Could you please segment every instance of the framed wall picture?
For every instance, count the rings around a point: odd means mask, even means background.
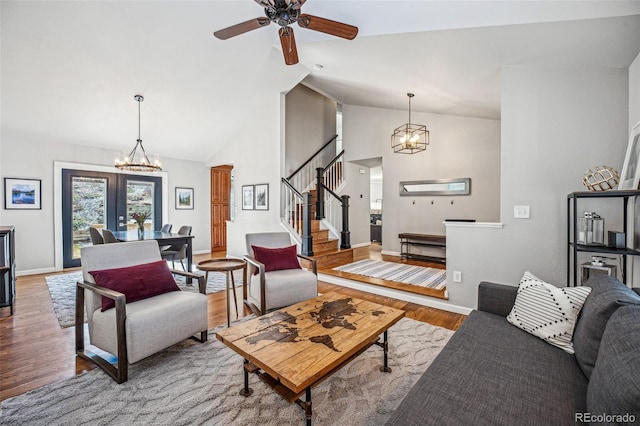
[[[175,190],[175,208],[180,210],[185,209],[185,210],[190,209],[194,209],[194,188],[176,187]]]
[[[256,184],[255,187],[255,210],[269,210],[269,193],[268,184]]]
[[[5,209],[28,210],[37,210],[41,209],[41,180],[37,179],[30,179],[4,178],[5,202]]]
[[[254,210],[254,185],[242,185],[242,210]]]
[[[640,123],[638,123],[632,129],[627,149],[618,187],[619,190],[637,190],[640,182]]]

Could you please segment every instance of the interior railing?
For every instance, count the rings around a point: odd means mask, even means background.
[[[317,191],[316,206],[316,213],[315,218],[319,220],[324,219],[332,232],[336,235],[340,235],[340,248],[350,248],[350,235],[348,219],[349,199],[348,195],[341,196],[336,193],[344,183],[344,149],[325,167],[316,169],[316,187]]]
[[[340,248],[350,248],[350,233],[348,227],[348,204],[349,196],[336,194],[345,182],[344,173],[344,150],[332,159],[326,166],[322,167],[322,162],[326,161],[328,150],[337,139],[337,134],[316,152],[287,178],[282,178],[282,204],[283,220],[302,245],[301,253],[305,255],[313,255],[311,230],[312,218],[312,196],[311,192],[314,187],[317,191],[315,219],[324,221],[333,235],[340,235]]]
[[[329,155],[330,149],[333,149],[333,153],[335,153],[335,145],[338,135],[336,135],[327,142],[319,149],[306,161],[292,173],[286,179],[293,187],[301,193],[310,190],[315,182],[316,174],[316,169],[319,167],[323,167],[326,162],[326,159]]]
[[[310,192],[302,193],[293,187],[286,179],[282,178],[282,199],[283,203],[284,219],[289,229],[297,238],[301,243],[301,254],[308,256],[313,256],[311,226],[312,212],[312,196]]]

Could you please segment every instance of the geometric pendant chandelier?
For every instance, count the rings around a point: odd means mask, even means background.
[[[409,100],[409,119],[407,123],[395,129],[391,137],[391,145],[395,153],[413,154],[422,151],[424,151],[429,143],[429,132],[426,127],[426,125],[411,124],[411,99],[415,95],[411,93],[407,93]]]
[[[122,170],[137,172],[154,172],[162,170],[160,158],[158,156],[154,156],[152,161],[150,160],[145,151],[140,136],[140,103],[145,99],[140,95],[135,95],[134,98],[138,103],[138,137],[137,142],[132,151],[127,155],[118,155],[115,160],[115,167]]]

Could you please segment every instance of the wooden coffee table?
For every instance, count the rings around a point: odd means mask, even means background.
[[[244,358],[244,386],[240,394],[247,397],[254,392],[249,386],[249,373],[255,373],[264,382],[290,403],[294,402],[304,409],[307,425],[311,424],[312,411],[311,404],[311,388],[324,380],[374,344],[381,346],[383,350],[383,366],[379,369],[384,372],[390,372],[388,365],[388,341],[387,330],[405,315],[404,311],[334,293],[329,293],[288,307],[217,332],[215,337]],[[299,399],[305,393],[305,401]],[[383,333],[383,340],[378,340]]]

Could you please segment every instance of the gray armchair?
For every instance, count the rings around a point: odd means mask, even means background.
[[[83,281],[77,283],[75,323],[76,355],[95,363],[119,383],[127,382],[129,365],[197,334],[201,343],[208,339],[208,315],[207,298],[205,294],[206,284],[203,276],[181,271],[171,272],[199,280],[199,293],[172,291],[129,303],[123,293],[95,284],[95,280],[89,272],[151,263],[161,260],[157,240],[147,240],[117,244],[107,244],[82,247],[81,254]],[[84,349],[84,307],[86,309],[90,343],[100,349],[117,356],[116,367],[97,354]],[[115,300],[115,307],[102,311],[102,297]]]
[[[243,297],[246,305],[250,307],[257,315],[262,315],[271,310],[280,308],[313,298],[318,296],[316,260],[298,253],[298,258],[307,260],[311,265],[311,270],[305,269],[294,269],[278,270],[266,272],[265,265],[255,259],[252,246],[271,248],[279,248],[292,246],[290,235],[286,232],[271,232],[269,233],[256,233],[246,234],[246,248],[248,255],[243,257],[247,262],[248,278],[245,282],[243,289]],[[255,270],[259,272],[254,275]]]

